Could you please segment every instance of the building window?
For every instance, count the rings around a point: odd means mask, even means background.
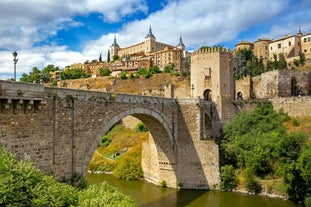
[[[278,46],[279,50],[281,47],[281,43],[279,43]]]
[[[308,37],[308,42],[311,41],[311,37]]]
[[[304,38],[304,42],[307,42],[307,40],[308,39]]]
[[[273,50],[272,46],[271,45],[271,50]]]
[[[291,42],[289,40],[288,45],[291,46]]]
[[[304,53],[307,53],[307,49],[306,50],[305,48]]]

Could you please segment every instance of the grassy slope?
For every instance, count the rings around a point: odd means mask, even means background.
[[[132,157],[132,155],[137,153],[141,155],[142,145],[143,142],[147,141],[149,132],[136,132],[133,130],[124,127],[120,125],[116,125],[107,135],[113,140],[110,145],[106,147],[98,147],[94,154],[92,158],[89,166],[89,170],[96,171],[113,171],[124,158]],[[126,151],[119,156],[113,156],[117,153],[122,151]],[[141,161],[141,157],[137,157],[134,159],[140,159],[139,162]]]

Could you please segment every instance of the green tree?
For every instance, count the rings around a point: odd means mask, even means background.
[[[300,51],[299,54],[299,61],[300,65],[304,65],[305,61],[305,54],[304,53]]]
[[[35,67],[32,68],[32,73],[31,71],[28,75],[25,73],[23,73],[21,78],[20,79],[21,82],[39,82],[41,73],[41,70],[39,68]]]
[[[127,79],[127,72],[126,71],[122,71],[120,75],[120,77],[122,80]]]
[[[237,179],[235,174],[235,170],[232,165],[226,165],[221,167],[221,177],[220,190],[225,191],[232,191],[237,185]]]
[[[151,74],[154,74],[161,73],[161,71],[159,67],[157,66],[152,66],[149,70]]]
[[[112,60],[113,61],[119,60],[121,58],[117,55],[113,55]]]
[[[108,68],[100,68],[100,70],[99,71],[101,76],[110,76],[111,72],[112,71]]]
[[[286,56],[282,53],[280,53],[278,57],[278,68],[276,69],[286,69],[287,67],[287,63],[285,57]]]
[[[190,56],[186,56],[188,57],[183,58],[180,71],[182,75],[189,75],[190,73],[190,69],[191,65],[190,64],[191,60]]]
[[[110,61],[110,50],[108,50],[107,55],[107,63],[111,62]]]
[[[170,64],[166,66],[165,65],[164,72],[166,73],[170,73],[174,71],[174,64]]]
[[[303,178],[306,183],[310,183],[311,185],[311,145],[309,145],[303,149],[298,159],[297,166],[298,170],[300,170],[302,178]],[[310,189],[311,190],[311,186]],[[311,193],[311,191],[309,192]]]
[[[61,80],[71,79],[75,79],[86,78],[90,77],[91,75],[84,70],[80,68],[76,68],[78,69],[68,69],[60,73]]]

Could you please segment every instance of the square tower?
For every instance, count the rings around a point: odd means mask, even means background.
[[[234,100],[235,94],[234,89],[235,91],[233,72],[233,59],[231,51],[223,48],[206,48],[193,52],[191,58],[191,93],[192,98],[201,98],[207,101],[212,101],[215,103],[220,119],[225,122],[231,119],[233,115],[232,110],[232,101]]]

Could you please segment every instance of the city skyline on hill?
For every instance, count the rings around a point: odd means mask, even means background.
[[[273,39],[288,34],[296,34],[300,27],[303,33],[311,32],[310,12],[311,4],[310,0],[302,0],[236,1],[222,2],[214,0],[204,2],[197,0],[164,0],[158,1],[146,0],[134,0],[129,2],[124,0],[109,2],[104,1],[100,2],[94,0],[82,1],[56,1],[48,0],[39,2],[32,0],[25,2],[18,0],[0,2],[0,51],[0,79],[5,80],[13,77],[13,52],[18,51],[17,74],[17,79],[24,73],[29,73],[35,65],[40,69],[49,64],[53,64],[62,68],[73,63],[96,59],[101,55],[105,61],[107,53],[116,35],[119,46],[124,47],[143,41],[151,24],[152,30],[158,41],[177,46],[181,34],[187,50],[192,51],[206,45],[221,45],[227,48],[233,49],[235,44],[243,40],[253,41],[263,37]]]

